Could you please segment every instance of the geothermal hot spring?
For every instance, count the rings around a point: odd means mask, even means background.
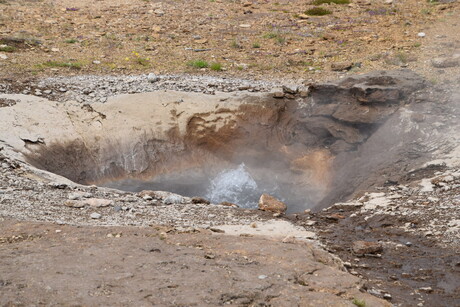
[[[290,212],[312,207],[326,194],[329,177],[329,164],[333,155],[323,147],[334,142],[334,137],[324,129],[316,127],[308,130],[299,115],[297,101],[285,99],[276,99],[267,94],[228,94],[208,95],[178,92],[157,92],[114,97],[106,104],[51,106],[48,111],[54,113],[39,121],[54,121],[44,132],[34,132],[46,141],[34,141],[38,136],[21,137],[26,143],[28,161],[34,165],[83,184],[93,184],[128,191],[155,190],[172,192],[191,197],[202,197],[214,203],[229,202],[244,208],[257,208],[260,196],[265,192],[287,203]]]
[[[415,126],[400,108],[407,94],[423,85],[419,77],[409,71],[380,73],[373,76],[357,76],[334,83],[311,86],[308,94],[295,93],[279,99],[268,93],[218,93],[214,95],[169,91],[122,95],[110,98],[106,103],[81,104],[73,102],[59,103],[39,98],[28,98],[13,106],[2,110],[5,126],[0,135],[5,142],[23,154],[28,162],[37,167],[58,174],[78,183],[109,187],[127,191],[162,190],[192,197],[196,196],[208,199],[213,203],[230,202],[245,208],[256,208],[261,194],[268,193],[288,204],[288,212],[298,212],[310,208],[321,208],[350,195],[366,181],[381,184],[387,179],[378,172],[390,166],[397,170],[407,147],[407,139],[417,139]]]

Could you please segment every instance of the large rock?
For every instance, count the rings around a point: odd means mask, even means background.
[[[274,197],[268,194],[262,194],[259,200],[259,204],[258,205],[260,210],[267,211],[275,213],[280,213],[282,214],[286,212],[287,208],[286,204]]]

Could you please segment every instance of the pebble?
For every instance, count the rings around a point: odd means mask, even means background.
[[[258,279],[263,280],[267,278],[269,276],[264,275],[260,275],[259,274]]]
[[[383,293],[383,298],[389,300],[393,299],[392,298],[391,294],[387,293],[385,293],[384,295]]]
[[[427,35],[423,32],[419,32],[417,35],[418,37],[422,37],[422,38],[426,36]]]
[[[153,83],[158,81],[159,79],[159,78],[156,74],[152,73],[149,73],[147,77],[148,82]]]
[[[6,60],[7,58],[8,60],[8,56],[4,55],[6,54],[1,54],[0,52],[0,59]]]
[[[95,212],[93,213],[89,216],[93,219],[99,219],[103,216],[100,214]]]
[[[433,289],[430,287],[422,287],[418,289],[419,291],[429,293],[433,292]]]

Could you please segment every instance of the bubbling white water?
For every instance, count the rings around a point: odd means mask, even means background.
[[[235,169],[224,170],[211,180],[206,196],[212,203],[229,202],[237,204],[241,207],[246,208],[253,208],[257,207],[258,198],[260,197],[261,193],[268,192],[276,192],[278,189],[276,185],[270,188],[259,186],[253,177],[249,172],[244,163],[242,163]]]

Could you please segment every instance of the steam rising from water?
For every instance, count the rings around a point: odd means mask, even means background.
[[[246,170],[244,163],[242,163],[235,169],[225,170],[218,174],[215,178],[211,180],[206,196],[212,203],[219,203],[225,201],[238,204],[243,207],[251,207],[255,204],[251,204],[251,196],[256,193],[258,188],[257,184],[251,175]]]
[[[246,208],[256,208],[258,200],[261,194],[265,192],[273,194],[278,194],[279,190],[278,186],[275,184],[270,187],[266,183],[258,185],[255,180],[248,171],[244,163],[242,163],[235,169],[224,170],[213,179],[211,181],[207,191],[206,197],[213,203],[219,203],[225,201],[237,204],[241,207]]]

